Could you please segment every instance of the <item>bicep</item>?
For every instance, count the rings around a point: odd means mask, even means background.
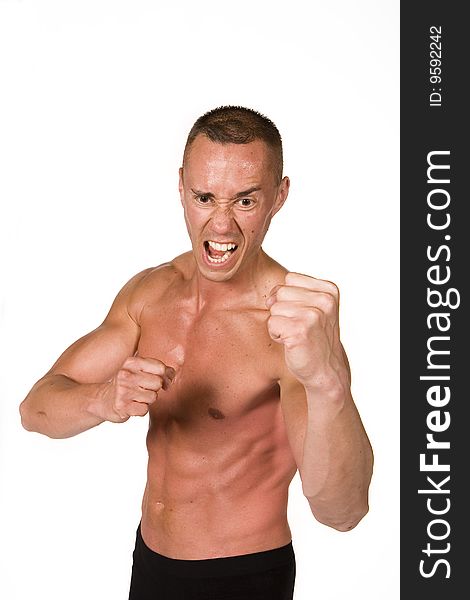
[[[59,357],[46,376],[60,374],[80,383],[99,383],[109,380],[120,367],[126,358],[135,354],[140,336],[140,327],[129,311],[129,307],[133,301],[133,295],[137,285],[143,274],[139,274],[129,281],[117,296],[104,322],[98,327],[75,342]]]
[[[287,376],[279,380],[280,390],[281,406],[285,424],[286,432],[297,467],[300,468],[302,463],[303,451],[307,420],[307,402],[305,390],[302,384],[291,376]]]
[[[47,375],[61,374],[79,383],[98,383],[106,381],[111,378],[127,357],[132,356],[135,352],[138,341],[138,334],[130,328],[104,322],[98,328],[84,336],[71,345],[58,359]]]

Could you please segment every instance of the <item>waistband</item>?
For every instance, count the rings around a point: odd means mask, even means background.
[[[269,570],[278,567],[295,564],[295,556],[291,540],[287,545],[274,549],[241,555],[217,558],[194,560],[170,558],[160,554],[149,548],[145,543],[141,534],[141,527],[139,522],[136,538],[136,547],[137,557],[141,558],[150,570],[163,572],[180,577],[206,577],[232,575],[240,575]]]

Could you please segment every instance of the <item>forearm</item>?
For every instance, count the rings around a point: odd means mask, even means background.
[[[321,522],[342,531],[352,529],[368,511],[368,489],[372,473],[373,461],[372,449],[347,385],[333,388],[312,390],[306,389],[308,409],[302,460],[300,471],[303,491],[308,500],[314,516]]]
[[[81,384],[63,375],[47,375],[36,383],[20,406],[21,419],[23,427],[29,431],[34,431],[52,438],[65,438],[74,436],[98,425],[104,421],[96,409],[100,402],[104,388],[103,384]]]

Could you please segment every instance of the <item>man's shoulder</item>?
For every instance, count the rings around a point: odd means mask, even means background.
[[[188,261],[189,257],[185,255],[180,255],[174,259],[156,266],[146,268],[135,275],[129,280],[124,289],[127,289],[129,302],[129,306],[133,308],[134,313],[139,313],[142,306],[150,300],[154,301],[157,300],[173,286],[181,282],[187,278],[188,266]]]

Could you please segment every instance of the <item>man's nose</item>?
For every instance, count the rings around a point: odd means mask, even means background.
[[[215,232],[219,233],[223,233],[228,231],[232,229],[233,221],[233,216],[232,212],[231,207],[216,207],[212,216],[211,221],[212,227]]]

